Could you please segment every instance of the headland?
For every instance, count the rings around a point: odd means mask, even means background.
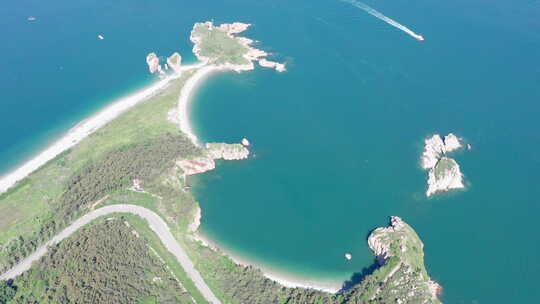
[[[11,250],[0,255],[0,269],[5,269],[54,235],[72,221],[97,207],[128,202],[142,205],[163,217],[180,242],[191,254],[204,279],[223,296],[234,297],[234,290],[245,289],[246,282],[252,284],[249,296],[258,296],[259,292],[271,292],[268,297],[287,297],[294,299],[289,303],[300,303],[306,294],[316,302],[340,303],[342,295],[337,292],[342,286],[331,286],[298,280],[267,270],[262,272],[240,259],[220,254],[219,249],[211,250],[200,247],[210,243],[196,234],[202,212],[188,190],[187,176],[215,168],[214,159],[247,159],[249,140],[242,140],[242,144],[213,143],[201,145],[190,127],[188,112],[189,97],[201,80],[212,72],[223,71],[241,72],[254,69],[255,64],[285,72],[285,65],[263,59],[270,54],[252,47],[252,39],[235,36],[248,28],[249,24],[237,23],[214,26],[212,22],[195,23],[190,37],[194,44],[194,52],[200,63],[182,66],[180,54],[168,57],[166,68],[162,68],[157,54],[151,52],[146,59],[150,72],[159,74],[161,79],[151,86],[129,97],[121,99],[83,122],[46,150],[2,180],[0,191],[5,192],[1,197],[3,211],[16,210],[21,199],[27,202],[47,200],[51,204],[40,206],[42,210],[29,209],[28,214],[17,214],[16,225],[3,224],[1,238]],[[391,262],[398,259],[402,266],[419,267],[424,275],[418,283],[422,286],[428,278],[423,263],[407,264],[407,257],[396,251],[388,254],[389,260],[380,266],[377,271],[353,289],[343,291],[350,298],[372,301],[365,294],[378,296],[386,293],[376,288],[400,273]],[[406,233],[400,235],[399,242],[417,242],[408,228]],[[190,233],[203,242],[188,242],[183,237]],[[26,177],[30,178],[20,187],[9,188]],[[257,282],[263,282],[267,289],[261,291]],[[417,246],[415,251],[423,257],[423,251]],[[403,273],[408,274],[408,268],[403,268]],[[416,282],[418,277],[407,277]],[[422,290],[422,298],[427,294]]]

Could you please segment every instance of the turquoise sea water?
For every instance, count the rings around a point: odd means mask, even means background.
[[[223,162],[217,170],[197,178],[194,192],[203,209],[202,233],[236,255],[290,276],[319,281],[341,282],[374,262],[365,238],[373,228],[387,224],[389,215],[398,215],[413,226],[425,243],[426,264],[431,277],[443,285],[445,303],[535,303],[540,295],[535,283],[540,275],[540,237],[536,231],[540,200],[540,167],[538,121],[540,110],[540,2],[531,0],[509,1],[458,0],[454,1],[365,1],[369,5],[426,37],[424,44],[356,8],[338,1],[229,1],[220,4],[213,1],[126,1],[106,2],[62,0],[52,4],[39,1],[22,1],[2,4],[0,24],[5,31],[0,51],[4,60],[0,83],[2,89],[0,129],[0,172],[7,172],[74,124],[121,95],[152,81],[146,70],[145,55],[152,50],[164,56],[178,50],[185,57],[190,52],[189,31],[193,22],[212,19],[216,22],[244,21],[255,24],[246,35],[260,41],[259,46],[274,53],[276,59],[288,62],[288,73],[259,69],[245,74],[225,73],[210,77],[195,94],[191,111],[196,133],[204,141],[238,141],[245,136],[253,142],[254,158],[241,162]],[[455,132],[472,144],[473,150],[455,155],[468,181],[466,190],[426,199],[424,195],[426,174],[418,168],[423,138],[434,133]],[[342,255],[351,252],[354,260],[347,262]],[[35,23],[25,21],[31,15],[39,19]],[[96,38],[99,33],[107,38],[101,42]]]

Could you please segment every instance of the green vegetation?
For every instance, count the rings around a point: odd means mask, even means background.
[[[454,159],[446,157],[442,157],[437,163],[434,169],[434,173],[436,178],[438,179],[443,178],[446,174],[447,170],[448,171],[454,170],[458,165],[457,163]]]
[[[208,151],[194,146],[168,118],[168,113],[176,104],[181,87],[192,72],[186,72],[182,78],[174,82],[161,93],[138,105],[94,133],[76,146],[55,158],[4,194],[0,195],[0,273],[29,254],[73,220],[91,210],[103,205],[125,203],[141,205],[159,214],[167,223],[173,234],[185,249],[207,283],[223,303],[278,304],[323,303],[327,304],[395,303],[396,295],[393,291],[405,279],[415,280],[399,290],[399,297],[411,286],[423,290],[427,276],[423,263],[422,243],[415,234],[404,256],[399,255],[399,237],[390,241],[395,256],[375,271],[369,270],[347,283],[344,291],[335,295],[317,291],[299,288],[286,288],[264,277],[259,269],[236,265],[226,256],[192,241],[187,231],[198,206],[191,194],[183,191],[182,171],[175,163],[180,159],[205,155]],[[102,303],[190,303],[194,300],[198,303],[204,303],[202,296],[143,220],[133,216],[125,216],[120,220],[100,221],[83,229],[51,250],[35,267],[12,282],[0,284],[0,302],[33,303],[93,302]],[[204,24],[195,24],[193,35],[200,38],[201,55],[211,57],[214,63],[245,64],[246,47],[220,30],[208,30]],[[133,179],[140,179],[142,190],[134,191],[129,189]],[[211,145],[210,150],[221,147]]]
[[[177,102],[180,89],[190,73],[186,73],[184,77],[174,82],[160,94],[140,104],[97,131],[73,148],[59,155],[0,197],[0,271],[4,270],[31,252],[39,245],[56,233],[74,218],[86,212],[95,199],[101,199],[107,192],[120,189],[127,185],[135,174],[142,174],[136,178],[150,181],[170,168],[174,163],[175,157],[181,158],[200,153],[199,149],[195,147],[185,138],[176,125],[167,120],[168,112]],[[115,166],[111,168],[110,163],[115,161]]]
[[[131,215],[123,215],[123,216],[139,234],[143,238],[147,241],[147,245],[151,247],[153,252],[159,256],[161,261],[170,272],[180,281],[179,284],[181,284],[183,289],[187,290],[196,303],[207,303],[206,300],[194,284],[188,277],[184,270],[173,255],[167,250],[155,233],[148,226],[147,222],[137,216]]]
[[[435,296],[438,286],[436,283],[431,281],[424,265],[424,260],[423,243],[413,229],[407,224],[397,217],[392,217],[392,228],[379,228],[373,231],[370,237],[370,241],[377,240],[378,243],[386,249],[385,258],[379,257],[383,265],[362,281],[361,286],[364,290],[364,298],[371,303],[393,303],[399,300],[403,303],[441,303]]]
[[[12,300],[15,296],[16,294],[16,290],[17,290],[15,286],[13,286],[12,282],[7,282],[3,281],[1,282],[0,283],[0,303],[7,303]]]
[[[428,279],[423,263],[423,253],[420,246],[414,245],[416,239],[412,239],[411,246],[415,251],[407,252],[404,257],[390,257],[382,267],[376,264],[353,277],[350,282],[345,283],[342,291],[336,294],[332,294],[316,290],[300,288],[286,288],[271,280],[266,278],[259,269],[236,265],[227,257],[206,247],[190,242],[190,250],[198,268],[204,276],[205,280],[224,303],[279,304],[301,304],[308,303],[341,304],[373,304],[396,303],[396,299],[402,299],[403,303],[439,303],[438,300],[431,299],[431,294],[427,291],[426,278]],[[416,288],[417,292],[415,292],[413,297],[407,295],[409,288]],[[411,261],[411,267],[405,267],[401,259]],[[396,265],[403,265],[396,271]]]
[[[167,169],[174,166],[174,160],[193,156],[198,154],[198,149],[186,138],[180,135],[173,135],[166,132],[164,135],[152,140],[131,146],[123,147],[105,154],[96,162],[88,164],[69,180],[66,190],[60,199],[62,209],[57,212],[63,211],[69,218],[78,210],[87,206],[103,197],[108,193],[115,190],[126,188],[131,185],[134,179],[140,179],[142,185],[153,182]]]
[[[151,300],[161,303],[195,303],[176,276],[176,271],[171,271],[167,265],[174,264],[169,261],[164,262],[161,249],[155,248],[153,241],[147,239],[147,233],[140,233],[139,222],[133,230],[132,219],[114,217],[107,220],[103,219],[91,224],[51,249],[34,267],[11,283],[11,287],[4,290],[17,292],[11,294],[11,303],[145,303]],[[197,299],[197,303],[206,303]]]
[[[248,51],[248,48],[244,45],[237,38],[231,37],[225,32],[213,26],[209,30],[208,23],[196,23],[193,28],[192,35],[194,37],[199,41],[198,45],[200,49],[199,55],[210,59],[210,62],[217,64],[227,64],[242,65],[249,64],[249,61],[243,57]]]

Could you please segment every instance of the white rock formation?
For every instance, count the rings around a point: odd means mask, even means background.
[[[233,34],[235,34],[243,32],[249,28],[250,24],[243,23],[239,22],[233,22],[235,23],[227,24],[222,24],[218,27],[219,29],[232,35]]]
[[[441,304],[437,297],[437,293],[440,288],[438,284],[430,279],[425,268],[424,260],[423,243],[414,230],[399,217],[392,216],[390,225],[387,227],[381,227],[374,230],[370,235],[368,239],[368,244],[376,256],[378,264],[382,267],[386,267],[386,273],[383,277],[379,278],[381,284],[375,290],[371,297],[374,303],[379,303],[375,300],[381,291],[393,293],[400,298],[393,299],[398,303],[412,303]],[[393,263],[388,264],[389,260]]]
[[[160,72],[161,74],[162,70],[161,65],[160,65],[158,56],[154,53],[149,53],[146,58],[146,62],[147,62],[150,73]]]
[[[283,72],[287,70],[286,69],[285,64],[267,60],[263,58],[258,61],[260,66],[269,68],[273,68],[277,71],[279,72]]]
[[[246,159],[249,155],[249,150],[241,144],[211,143],[206,144],[207,155],[191,159],[185,159],[177,161],[177,164],[186,175],[191,175],[203,173],[215,169],[216,165],[214,161],[218,159],[231,160],[237,160]]]
[[[177,164],[182,170],[186,175],[191,175],[198,174],[209,171],[215,169],[215,163],[213,159],[208,157],[199,157],[192,159],[184,159],[177,162]]]
[[[426,194],[428,197],[440,191],[448,191],[454,189],[464,188],[463,180],[463,175],[460,170],[459,166],[455,160],[445,156],[449,153],[463,147],[458,137],[451,133],[442,139],[440,135],[436,134],[425,140],[425,147],[421,159],[422,167],[428,171],[428,187]]]
[[[462,148],[461,142],[460,141],[458,137],[451,133],[449,133],[444,139],[444,143],[446,151],[445,153],[449,153],[455,150]]]
[[[205,144],[210,157],[213,159],[236,160],[245,159],[249,156],[249,150],[244,146],[240,144],[211,143]]]
[[[368,244],[371,249],[377,257],[378,262],[382,265],[391,255],[390,249],[391,241],[390,237],[391,233],[402,231],[405,226],[403,220],[396,216],[392,216],[390,226],[386,227],[380,227],[374,230],[370,235],[368,239]]]
[[[460,170],[460,167],[454,159],[446,157],[442,157],[438,162],[434,169],[429,170],[428,177],[428,189],[426,193],[428,197],[435,193],[439,191],[448,191],[453,189],[457,189],[464,188],[463,180],[463,175]]]
[[[167,63],[174,71],[179,72],[180,72],[181,63],[182,59],[181,55],[178,53],[176,52],[167,58]]]
[[[425,139],[425,144],[424,151],[422,155],[422,167],[425,169],[429,169],[434,168],[439,159],[442,154],[445,154],[445,145],[440,135],[436,134],[429,138]]]

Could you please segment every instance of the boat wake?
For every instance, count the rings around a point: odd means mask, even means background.
[[[386,16],[376,10],[361,2],[354,0],[342,0],[340,1],[345,2],[363,10],[373,16],[399,29],[408,34],[419,41],[424,41],[424,37],[417,34],[405,26]]]

